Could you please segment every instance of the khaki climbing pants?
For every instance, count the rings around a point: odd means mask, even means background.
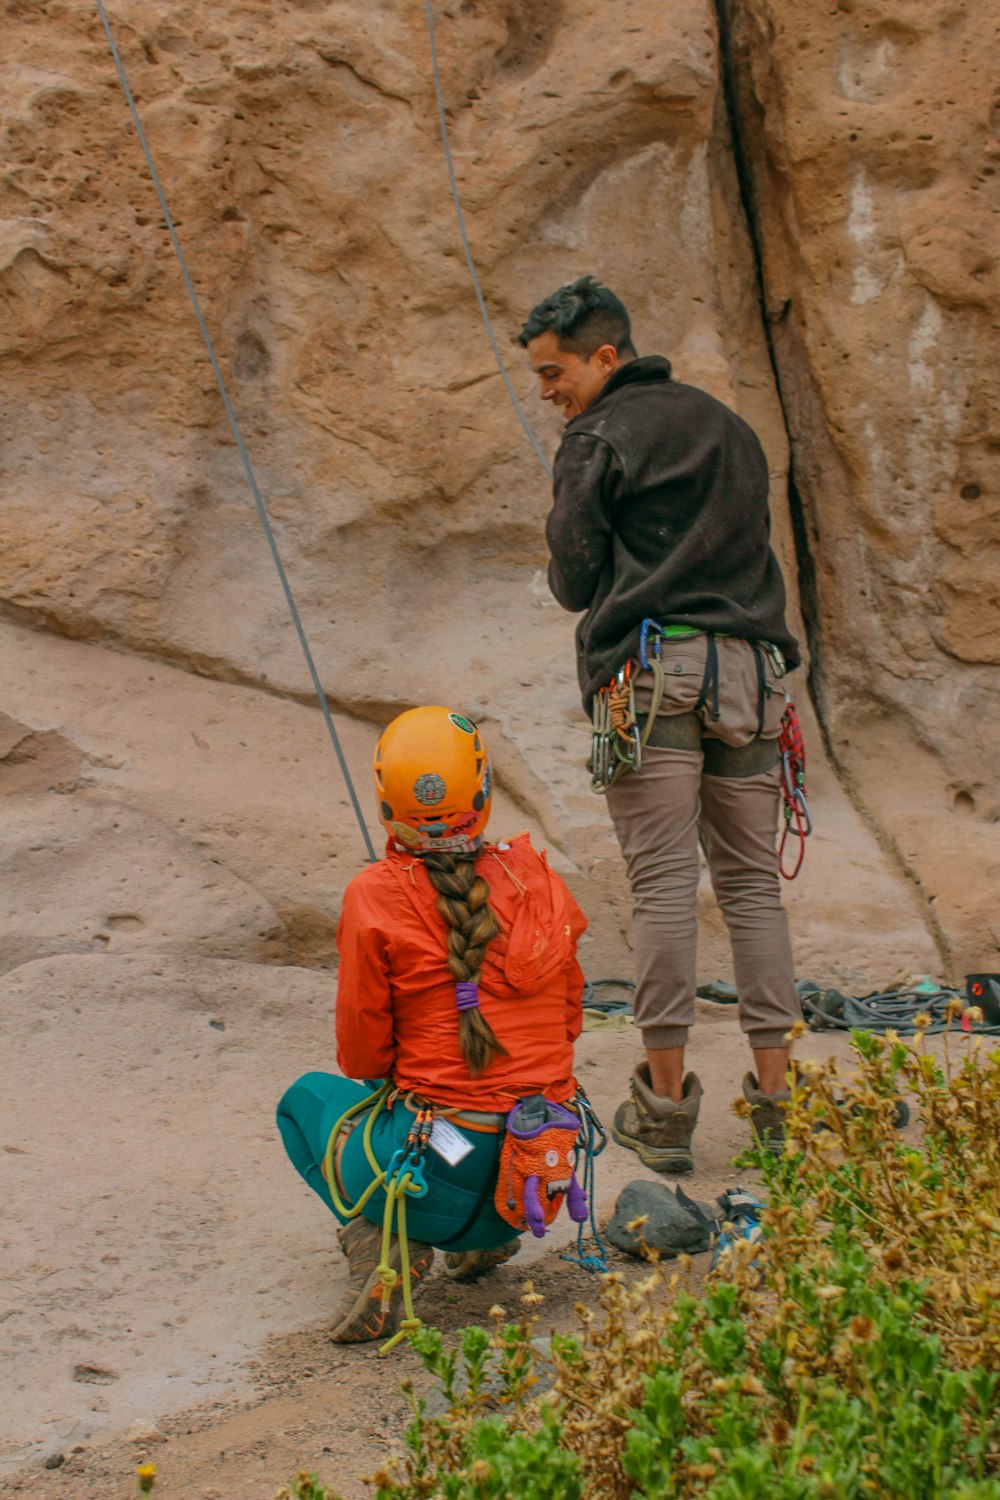
[[[775,745],[785,701],[769,663],[764,736],[755,738],[760,669],[748,642],[719,639],[719,717],[714,719],[711,701],[693,710],[705,659],[705,637],[664,644],[666,692],[639,771],[623,775],[607,793],[607,802],[628,870],[634,905],[632,936],[637,984],[634,1012],[646,1048],[683,1047],[695,1015],[699,838],[704,846],[713,887],[730,934],[741,1025],[753,1048],[779,1048],[802,1011],[794,987],[794,968],[786,915],[781,904],[776,839],[781,791]]]

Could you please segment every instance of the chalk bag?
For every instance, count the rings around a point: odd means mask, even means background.
[[[577,1223],[584,1222],[587,1214],[586,1196],[575,1177],[575,1170],[580,1120],[573,1111],[540,1095],[533,1095],[519,1102],[508,1114],[494,1201],[498,1214],[519,1231],[530,1229],[535,1237],[541,1238],[555,1218],[565,1198],[570,1217]]]

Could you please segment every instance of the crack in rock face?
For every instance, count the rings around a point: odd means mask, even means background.
[[[754,0],[738,7],[723,2],[726,73],[766,307],[783,309],[771,325],[771,347],[791,439],[798,513],[796,528],[814,658],[811,681],[837,771],[887,851],[918,893],[945,967],[958,979],[980,955],[997,960],[997,938],[986,889],[1000,872],[994,828],[1000,813],[1000,784],[982,749],[1000,737],[995,678],[1000,659],[1000,556],[996,544],[1000,467],[994,430],[997,376],[985,329],[1000,307],[994,220],[1000,208],[1000,143],[984,126],[994,105],[999,42],[989,21],[941,3],[901,20],[887,5],[865,4],[803,19],[785,0]],[[969,860],[988,872],[986,885],[971,889],[962,872]]]

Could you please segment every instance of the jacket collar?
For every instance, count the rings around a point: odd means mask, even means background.
[[[609,378],[590,407],[571,420],[566,426],[571,427],[578,421],[589,416],[592,411],[612,393],[629,384],[659,384],[670,380],[672,376],[672,368],[669,360],[660,356],[648,356],[633,359],[620,366]]]

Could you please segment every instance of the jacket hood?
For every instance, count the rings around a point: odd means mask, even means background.
[[[487,947],[481,980],[484,988],[500,998],[517,998],[531,995],[553,974],[565,968],[582,925],[578,909],[560,879],[551,871],[544,852],[535,852],[526,833],[507,843],[485,846],[477,862],[479,872],[490,886],[490,903],[500,923],[501,932]],[[439,939],[444,952],[446,925],[436,906],[437,895],[419,859],[389,855],[387,862],[402,890]]]

